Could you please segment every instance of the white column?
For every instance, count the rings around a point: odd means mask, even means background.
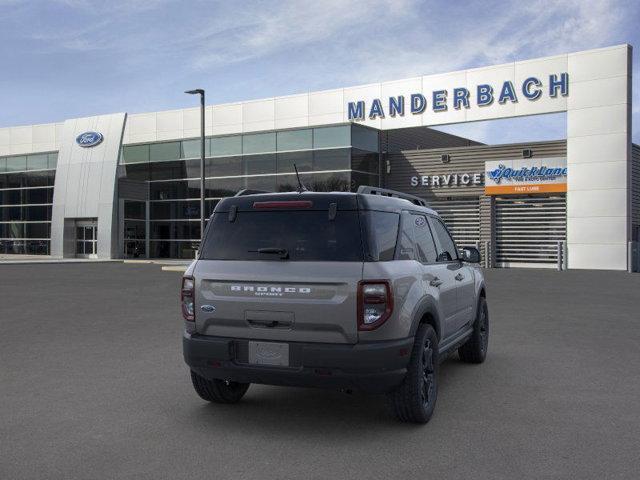
[[[630,239],[631,110],[631,47],[627,45],[613,47],[568,55],[569,93],[567,100],[567,125],[568,201],[567,224],[568,268],[584,268],[627,270],[627,243]]]

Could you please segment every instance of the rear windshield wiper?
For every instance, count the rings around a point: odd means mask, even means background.
[[[282,259],[287,259],[289,258],[289,254],[287,250],[287,249],[275,247],[268,247],[264,248],[260,248],[256,250],[250,250],[248,251],[252,253],[271,254],[275,254],[280,255],[281,260]]]

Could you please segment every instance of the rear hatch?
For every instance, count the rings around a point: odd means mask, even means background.
[[[194,271],[196,283],[196,328],[200,334],[249,339],[337,343],[355,343],[357,339],[357,285],[362,278],[363,249],[357,204],[354,195],[304,193],[283,195],[256,195],[226,199],[217,208],[205,237],[201,254]]]

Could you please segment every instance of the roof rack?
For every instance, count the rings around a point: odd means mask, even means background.
[[[242,196],[258,194],[265,194],[270,192],[260,190],[248,189],[242,189],[235,194],[234,197],[238,197]]]
[[[362,194],[378,195],[382,196],[399,198],[407,200],[416,205],[427,207],[427,202],[423,199],[419,197],[394,190],[363,185],[358,188],[357,193]]]

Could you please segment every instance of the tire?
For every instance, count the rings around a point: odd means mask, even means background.
[[[437,396],[438,348],[438,341],[436,333],[430,325],[422,324],[417,331],[405,379],[402,384],[393,391],[387,394],[387,399],[390,410],[399,421],[425,424],[432,416],[435,407]]]
[[[463,362],[479,364],[485,361],[488,349],[489,329],[489,319],[487,303],[484,297],[480,297],[478,307],[478,312],[473,326],[473,330],[472,334],[465,344],[458,348],[458,353],[460,358]]]
[[[209,380],[191,371],[191,377],[193,386],[197,394],[204,400],[215,403],[230,404],[239,402],[249,388],[250,384],[246,383],[229,382],[217,379]]]

